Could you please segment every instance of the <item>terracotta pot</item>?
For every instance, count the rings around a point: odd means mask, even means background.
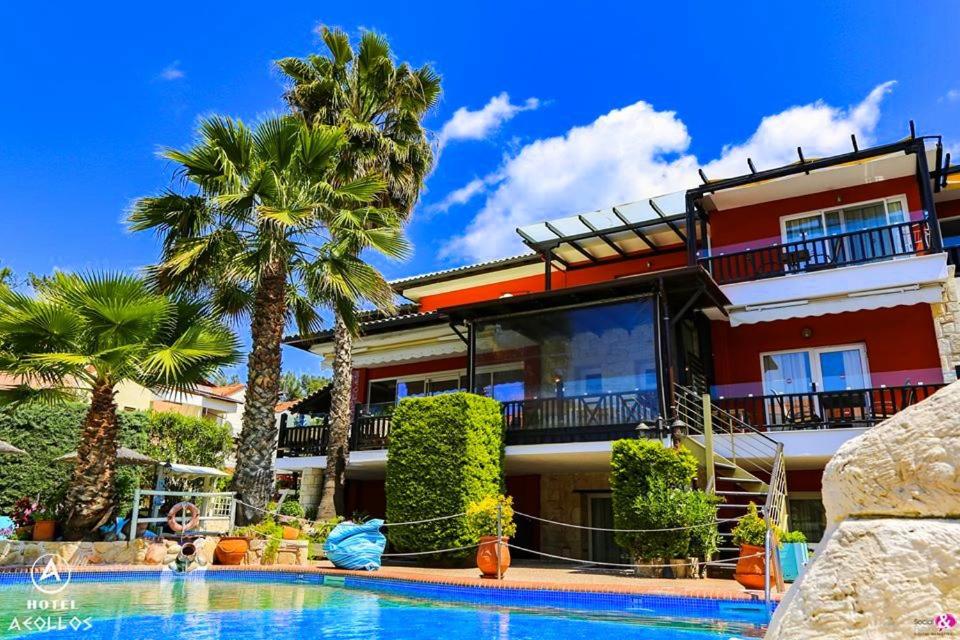
[[[496,578],[498,571],[497,536],[481,536],[480,543],[476,558],[477,566],[485,578]],[[500,553],[499,562],[500,576],[503,576],[509,567],[511,560],[509,547],[507,545],[508,537],[500,538],[501,544],[499,545]]]
[[[284,525],[282,528],[282,538],[285,540],[295,540],[299,538],[300,532],[299,528],[292,527]]]
[[[240,537],[223,537],[217,544],[214,554],[217,564],[226,565],[239,565],[243,563],[249,548],[249,542],[246,538]]]
[[[34,522],[32,534],[32,541],[51,541],[55,538],[56,520],[39,520]]]
[[[765,550],[763,546],[757,546],[742,544],[740,548],[740,557],[737,562],[735,573],[735,580],[746,588],[753,590],[761,590],[765,589],[764,570],[764,556]],[[776,563],[770,568],[770,585],[777,584]]]

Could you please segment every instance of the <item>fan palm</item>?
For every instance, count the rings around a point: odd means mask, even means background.
[[[409,249],[393,210],[372,205],[385,186],[379,179],[366,173],[346,182],[332,179],[344,141],[343,129],[330,126],[307,127],[300,119],[289,116],[267,119],[252,129],[239,121],[215,116],[201,121],[199,142],[185,151],[169,150],[163,154],[179,165],[179,172],[190,188],[190,193],[169,191],[157,197],[143,198],[136,203],[129,219],[134,230],[155,230],[162,239],[162,261],[150,271],[160,290],[202,292],[210,297],[217,312],[232,316],[249,315],[252,347],[248,358],[246,402],[238,445],[234,487],[245,506],[238,511],[242,523],[258,520],[273,492],[273,461],[278,431],[274,411],[280,393],[281,341],[286,323],[293,320],[301,332],[316,330],[319,320],[316,304],[331,304],[347,326],[354,326],[357,301],[368,300],[386,310],[392,309],[392,293],[380,274],[359,256],[369,247],[391,257],[403,257]]]
[[[335,169],[334,181],[348,182],[370,172],[382,175],[386,187],[377,200],[380,205],[392,208],[405,218],[410,214],[434,162],[434,154],[422,121],[440,97],[440,78],[428,64],[414,70],[407,64],[395,64],[385,37],[373,32],[364,33],[355,52],[346,33],[324,27],[320,32],[328,52],[324,55],[311,55],[305,58],[284,58],[276,64],[292,82],[285,99],[294,111],[313,127],[338,126],[344,130],[346,139]],[[342,511],[344,474],[349,454],[349,439],[351,416],[352,342],[356,332],[337,312],[334,324],[334,355],[327,465],[318,517],[327,519]],[[336,308],[346,310],[348,300]]]
[[[195,302],[178,300],[153,292],[143,280],[132,276],[108,274],[76,275],[58,273],[37,283],[34,298],[0,285],[0,371],[16,376],[23,384],[0,392],[0,401],[5,403],[54,402],[76,399],[78,392],[89,392],[90,407],[83,422],[76,462],[64,505],[66,538],[79,539],[106,522],[114,513],[116,498],[114,484],[118,440],[117,407],[113,399],[118,385],[129,380],[149,388],[185,389],[239,358],[237,338],[228,328],[210,319],[204,306]]]

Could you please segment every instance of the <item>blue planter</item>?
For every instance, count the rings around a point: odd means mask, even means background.
[[[783,572],[784,581],[794,582],[799,575],[803,567],[809,560],[809,555],[808,548],[806,543],[783,543],[779,550],[779,556]]]

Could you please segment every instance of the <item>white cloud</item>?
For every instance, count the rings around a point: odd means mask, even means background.
[[[463,186],[447,194],[444,199],[437,203],[429,205],[426,209],[429,212],[447,212],[451,207],[464,204],[485,191],[491,178],[475,178]]]
[[[960,89],[954,88],[947,91],[945,95],[941,97],[938,101],[941,102],[951,102],[951,103],[960,101]]]
[[[586,126],[575,127],[562,136],[533,141],[503,161],[503,165],[480,187],[475,180],[443,199],[452,206],[486,191],[486,200],[463,234],[451,240],[440,252],[444,258],[482,260],[517,252],[523,248],[514,228],[536,221],[555,218],[688,188],[698,183],[697,168],[701,166],[711,179],[747,173],[746,157],[751,157],[759,170],[796,161],[796,146],[802,146],[807,157],[835,154],[851,148],[850,133],[856,134],[861,147],[871,144],[880,115],[880,103],[894,82],[878,85],[862,102],[845,110],[820,102],[793,107],[763,119],[754,133],[742,143],[724,146],[718,158],[704,164],[688,151],[691,139],[686,127],[675,112],[660,111],[643,101],[607,113]]]
[[[504,92],[492,98],[481,110],[473,111],[461,106],[443,126],[438,137],[438,144],[441,148],[451,141],[456,140],[479,140],[485,138],[499,128],[502,124],[511,119],[519,112],[538,109],[540,102],[537,98],[529,98],[522,104],[511,104],[508,93]]]
[[[180,60],[176,60],[163,69],[158,75],[158,78],[165,81],[172,81],[181,79],[185,76],[185,72],[179,68],[180,64]]]

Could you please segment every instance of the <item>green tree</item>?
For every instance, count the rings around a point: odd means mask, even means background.
[[[281,379],[281,394],[284,400],[295,400],[305,398],[322,389],[330,384],[330,378],[323,376],[318,376],[306,373],[297,374],[289,371],[284,373]]]
[[[421,121],[440,97],[440,78],[428,64],[414,70],[408,63],[395,64],[387,41],[381,34],[364,32],[355,51],[346,32],[322,27],[321,35],[327,49],[324,55],[282,59],[276,64],[292,83],[285,97],[293,111],[313,127],[338,126],[345,130],[346,140],[335,171],[335,182],[348,182],[369,172],[375,172],[385,179],[386,187],[379,197],[380,205],[392,208],[406,218],[411,212],[434,162],[434,153]],[[349,317],[354,311],[347,299],[335,304],[333,379],[327,464],[318,518],[329,519],[343,512],[344,473],[348,461],[351,418],[352,343],[356,330]]]
[[[108,520],[115,511],[116,452],[119,432],[115,391],[120,382],[132,381],[149,388],[186,389],[220,367],[238,360],[238,341],[230,330],[209,318],[203,305],[154,293],[143,280],[131,276],[112,274],[73,275],[58,272],[41,284],[33,297],[0,286],[0,371],[19,377],[24,384],[0,392],[0,403],[64,402],[73,399],[78,388],[90,391],[90,404],[83,421],[72,478],[64,501],[66,538],[80,539]]]
[[[252,130],[240,121],[215,116],[200,122],[198,143],[184,151],[168,150],[162,155],[178,164],[188,192],[169,191],[157,197],[142,198],[136,204],[130,218],[133,230],[155,230],[162,239],[162,262],[152,269],[152,279],[161,290],[199,292],[209,295],[218,314],[250,317],[252,347],[247,364],[246,403],[238,446],[234,488],[243,502],[254,506],[237,511],[242,524],[257,521],[273,492],[273,457],[278,436],[274,412],[280,391],[282,334],[288,321],[294,321],[302,333],[315,330],[319,322],[316,303],[334,303],[349,326],[356,325],[354,306],[363,298],[385,309],[392,309],[392,292],[380,274],[359,257],[360,249],[371,248],[389,256],[402,257],[409,250],[393,210],[371,205],[385,186],[376,176],[365,172],[348,181],[332,180],[345,139],[343,128],[332,126],[307,127],[300,119],[291,116],[266,119]]]

